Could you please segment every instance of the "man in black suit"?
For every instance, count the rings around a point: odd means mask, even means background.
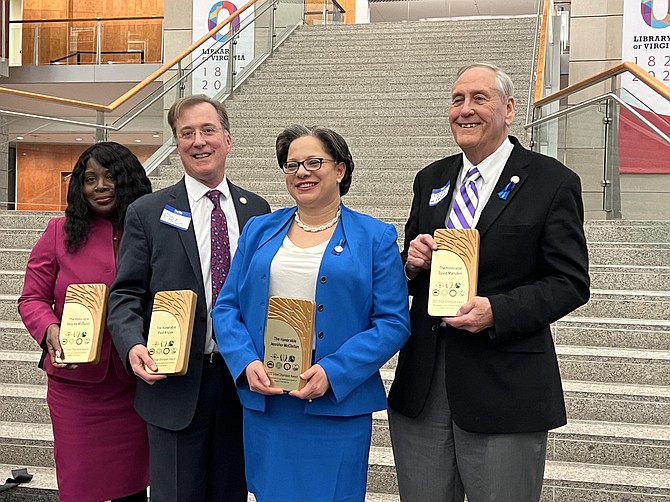
[[[232,258],[242,228],[250,217],[270,211],[268,203],[258,196],[234,185],[225,177],[225,162],[232,145],[228,116],[223,105],[202,95],[195,95],[178,100],[171,108],[167,116],[186,175],[177,184],[141,198],[128,208],[118,260],[116,279],[110,292],[108,322],[116,348],[127,365],[138,377],[136,409],[149,425],[151,501],[156,502],[173,502],[218,501],[247,502],[247,493],[243,456],[241,407],[231,375],[218,351],[209,314],[212,306],[212,272],[211,218],[216,197],[227,221],[228,249]],[[158,291],[191,289],[198,296],[187,374],[180,376],[155,375],[145,371],[145,365],[155,371],[157,366],[148,353],[146,342],[154,296]]]
[[[543,480],[547,432],[566,423],[566,413],[555,350],[549,325],[585,303],[589,297],[588,257],[584,233],[581,188],[578,176],[554,159],[524,149],[508,132],[516,111],[512,83],[507,75],[494,65],[476,64],[460,69],[452,93],[450,123],[453,136],[463,152],[432,163],[416,175],[411,211],[405,230],[404,259],[412,300],[410,340],[400,354],[395,377],[389,396],[389,420],[402,502],[462,502],[466,493],[469,502],[530,502],[539,500]],[[481,237],[477,297],[465,303],[454,317],[438,318],[427,315],[431,252],[437,248],[432,234],[465,209],[453,210],[454,195],[475,165],[481,175],[475,182],[477,203],[473,222]]]

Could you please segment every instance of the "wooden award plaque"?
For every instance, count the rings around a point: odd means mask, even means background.
[[[264,360],[265,369],[271,381],[271,385],[287,391],[300,390],[304,385],[304,381],[300,379],[300,375],[312,365],[312,346],[315,306],[315,301],[296,298],[272,296],[269,300],[264,343],[265,347]]]
[[[147,350],[159,369],[155,373],[145,366],[146,371],[150,373],[172,375],[184,375],[188,368],[189,357],[197,298],[197,294],[190,290],[177,290],[173,291],[161,291],[156,293],[154,300],[147,343]]]
[[[437,229],[434,236],[438,249],[433,251],[431,264],[428,309],[428,315],[440,317],[454,316],[462,305],[476,296],[478,273],[480,240],[479,233],[476,229]]]
[[[61,321],[59,338],[62,350],[62,356],[56,360],[61,363],[84,364],[95,364],[99,362],[102,343],[102,338],[106,323],[106,309],[109,290],[107,284],[72,284],[67,287]]]

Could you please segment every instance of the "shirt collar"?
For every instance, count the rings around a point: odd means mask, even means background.
[[[210,191],[214,189],[208,187],[189,175],[184,173],[186,190],[191,202],[197,202]],[[218,186],[214,188],[220,191],[226,201],[230,196],[230,191],[225,174],[223,179]]]
[[[500,165],[506,163],[514,146],[507,137],[497,149],[497,150],[487,157],[476,166],[481,175],[483,182],[487,184],[495,175],[496,178],[500,175],[499,170]],[[469,161],[464,153],[462,154],[463,162],[463,166],[459,178],[459,185],[465,180],[467,174],[474,165]]]

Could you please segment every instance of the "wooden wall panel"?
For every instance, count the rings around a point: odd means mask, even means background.
[[[70,173],[79,156],[89,145],[22,144],[17,144],[17,188],[16,192],[17,210],[58,211],[64,210],[61,206],[62,173]],[[142,163],[155,151],[156,147],[141,146],[128,146]]]

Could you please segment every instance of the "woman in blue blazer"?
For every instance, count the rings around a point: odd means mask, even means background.
[[[280,133],[276,146],[278,162],[285,175],[287,188],[297,205],[249,220],[242,234],[228,277],[212,313],[219,347],[235,380],[244,410],[244,440],[248,486],[259,502],[332,501],[364,501],[373,412],[386,408],[386,394],[378,369],[403,346],[409,336],[407,288],[393,226],[346,208],[340,198],[349,191],[354,165],[348,146],[340,135],[326,128],[309,128],[295,125]],[[272,295],[314,300],[316,306],[313,339],[313,365],[299,376],[305,383],[303,389],[286,393],[272,385],[264,367],[264,339],[268,300]]]

